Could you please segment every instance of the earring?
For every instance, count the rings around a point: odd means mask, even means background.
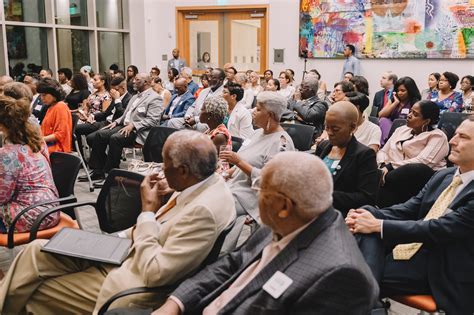
[[[271,123],[270,118],[267,122],[266,129],[264,130],[268,131],[270,129],[270,125]]]

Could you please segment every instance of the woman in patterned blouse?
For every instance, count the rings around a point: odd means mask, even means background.
[[[0,233],[6,233],[10,224],[18,212],[27,207],[42,202],[57,199],[58,195],[53,179],[49,161],[48,151],[39,131],[28,119],[30,115],[29,101],[25,99],[16,100],[11,97],[0,95],[0,131],[3,135],[0,150]],[[41,209],[33,209],[23,215],[16,225],[16,232],[28,232],[34,221],[41,212]],[[45,229],[57,225],[59,218],[59,212],[46,218],[40,228]],[[57,205],[52,203],[51,207]]]

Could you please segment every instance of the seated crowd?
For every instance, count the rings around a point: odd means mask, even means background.
[[[17,255],[0,285],[0,309],[2,314],[74,314],[96,313],[116,293],[135,287],[162,287],[166,289],[144,295],[133,295],[114,301],[112,314],[370,314],[384,308],[381,298],[399,295],[432,295],[438,308],[449,314],[472,314],[474,287],[470,271],[474,264],[474,214],[474,117],[471,113],[474,76],[463,76],[460,91],[455,91],[460,77],[451,72],[429,74],[427,88],[421,92],[412,78],[385,71],[380,78],[381,91],[375,92],[371,108],[368,81],[362,76],[345,73],[343,80],[329,86],[315,69],[308,72],[300,85],[295,82],[293,69],[283,70],[276,79],[270,69],[261,77],[254,71],[241,72],[230,63],[221,68],[205,68],[198,85],[193,79],[193,70],[184,65],[169,69],[164,83],[156,66],[144,74],[131,64],[126,72],[112,66],[110,73],[93,73],[89,65],[76,74],[66,68],[59,69],[56,81],[49,70],[24,75],[23,84],[0,76],[0,233],[7,233],[15,216],[26,207],[58,198],[48,155],[54,152],[71,152],[77,140],[77,154],[85,158],[91,174],[79,177],[79,181],[93,180],[98,189],[112,169],[120,168],[124,148],[143,147],[153,127],[175,128],[163,145],[163,175],[153,174],[145,177],[141,186],[141,215],[117,236],[134,240],[129,255],[120,267],[42,252],[43,240],[34,240]],[[297,153],[297,138],[283,127],[289,124],[311,126],[312,151]],[[227,253],[206,268],[201,266],[217,239],[230,225],[232,229],[226,238],[222,251]],[[464,119],[451,136],[437,126],[445,112],[459,113]],[[15,232],[28,232],[43,208],[33,208],[15,225]],[[58,225],[58,212],[43,221],[40,230]],[[235,140],[242,145],[233,151]]]

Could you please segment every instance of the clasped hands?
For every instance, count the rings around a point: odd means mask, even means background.
[[[364,209],[351,209],[348,213],[345,219],[346,225],[348,226],[349,230],[352,234],[360,233],[361,234],[380,233],[381,229],[381,220],[376,218],[368,211]]]
[[[155,212],[162,206],[163,202],[163,197],[174,192],[174,189],[170,188],[166,179],[159,174],[152,174],[145,177],[140,187],[141,198],[142,204],[142,212]]]

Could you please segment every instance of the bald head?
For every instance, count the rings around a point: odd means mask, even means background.
[[[187,79],[181,77],[177,79],[176,79],[174,83],[174,86],[176,91],[178,95],[182,95],[182,94],[186,93],[188,85],[187,80]]]
[[[324,211],[331,206],[332,202],[333,184],[332,177],[324,163],[316,156],[301,152],[281,152],[274,156],[264,167],[261,174],[262,178],[261,187],[266,188],[268,187],[272,190],[281,193],[291,199],[295,204],[299,215],[309,221],[320,215]],[[267,209],[260,209],[261,212]],[[306,179],[303,182],[302,178]]]
[[[327,114],[333,114],[343,119],[349,123],[357,123],[357,122],[359,118],[359,114],[357,108],[351,103],[347,101],[341,101],[335,103],[328,108]]]
[[[183,130],[171,134],[166,141],[163,150],[163,157],[169,159],[174,167],[186,166],[189,170],[190,174],[200,181],[210,176],[215,172],[217,165],[217,154],[216,147],[207,135],[195,131]]]

